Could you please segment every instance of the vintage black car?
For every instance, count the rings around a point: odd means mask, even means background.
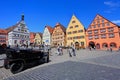
[[[0,45],[0,54],[5,54],[6,50],[6,44],[2,44],[4,45]]]
[[[26,68],[26,67],[36,64],[45,63],[49,62],[49,52],[44,52],[43,50],[39,50],[27,49],[6,49],[6,59],[4,59],[4,68],[9,69],[10,69],[10,71],[14,74],[20,72]]]

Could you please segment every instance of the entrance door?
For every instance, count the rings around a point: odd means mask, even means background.
[[[95,48],[95,43],[91,41],[90,43],[89,41],[89,47]]]
[[[79,42],[75,42],[75,48],[78,49],[79,49]]]

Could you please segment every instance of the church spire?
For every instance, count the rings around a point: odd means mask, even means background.
[[[24,14],[21,15],[21,20],[25,21],[24,20]]]

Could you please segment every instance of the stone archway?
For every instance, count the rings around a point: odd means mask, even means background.
[[[108,48],[108,44],[107,43],[103,43],[102,46],[102,48]]]
[[[75,42],[75,48],[78,49],[79,49],[79,42]]]
[[[95,44],[92,40],[90,43],[89,41],[89,47],[95,48]]]
[[[118,47],[116,45],[116,43],[112,42],[111,44],[110,42],[110,47],[114,48]]]

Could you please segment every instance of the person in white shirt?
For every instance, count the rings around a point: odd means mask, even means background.
[[[73,56],[76,56],[75,47],[76,46],[72,45],[72,50]]]
[[[60,55],[60,48],[59,43],[57,49],[57,54]]]

